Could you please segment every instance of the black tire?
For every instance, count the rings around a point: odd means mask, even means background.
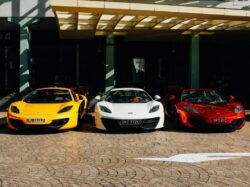
[[[173,125],[174,129],[179,130],[183,130],[183,126],[180,119],[179,114],[178,116],[177,112],[174,112],[173,117]]]
[[[76,128],[78,131],[80,128],[81,120],[81,116],[80,109],[79,107],[78,116]]]
[[[17,130],[9,128],[8,127],[8,132],[11,134],[18,134],[22,132],[21,130]]]

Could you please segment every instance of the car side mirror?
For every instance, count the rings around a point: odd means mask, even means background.
[[[162,98],[158,95],[155,95],[154,98],[156,100],[160,100]]]
[[[98,94],[95,98],[95,100],[100,101],[101,100],[101,96],[99,95]]]
[[[169,101],[172,102],[174,102],[176,99],[175,95],[170,95],[169,97]]]
[[[229,96],[229,97],[228,101],[231,102],[232,102],[236,99],[235,98],[234,96]]]

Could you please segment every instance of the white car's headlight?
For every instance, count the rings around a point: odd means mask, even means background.
[[[243,111],[243,110],[242,106],[238,105],[240,106],[236,106],[236,108],[234,110],[235,113],[237,114]]]
[[[111,110],[104,106],[100,105],[99,106],[99,107],[102,112],[111,113],[112,113]]]
[[[152,113],[158,111],[160,107],[159,105],[155,105],[157,106],[153,106],[149,111],[149,113]]]
[[[198,110],[195,109],[191,107],[187,106],[183,106],[183,107],[187,112],[192,113],[198,114],[199,113]]]

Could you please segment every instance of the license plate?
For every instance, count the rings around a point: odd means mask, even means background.
[[[121,125],[140,125],[142,122],[142,120],[121,120],[117,122]]]
[[[30,123],[44,123],[45,121],[45,119],[43,118],[28,118],[26,121]]]
[[[215,123],[226,123],[227,121],[227,119],[225,118],[214,118],[213,121]]]

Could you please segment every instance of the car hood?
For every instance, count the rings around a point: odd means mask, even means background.
[[[152,107],[152,106],[156,105],[156,102],[154,101],[150,101],[152,102],[144,103],[114,103],[104,102],[103,104],[112,111],[113,114],[121,115],[134,114],[145,114],[149,113],[149,111]]]
[[[241,104],[233,103],[227,103],[209,104],[190,104],[190,103],[187,105],[183,104],[183,106],[188,106],[194,108],[198,111],[200,115],[218,115],[218,116],[222,114],[225,115],[230,115],[235,114],[234,110],[236,106],[240,105]]]
[[[49,115],[58,113],[58,111],[67,106],[73,105],[70,103],[72,102],[62,103],[44,104],[33,104],[22,102],[18,102],[18,103],[14,105],[17,106],[21,114],[28,115]]]

